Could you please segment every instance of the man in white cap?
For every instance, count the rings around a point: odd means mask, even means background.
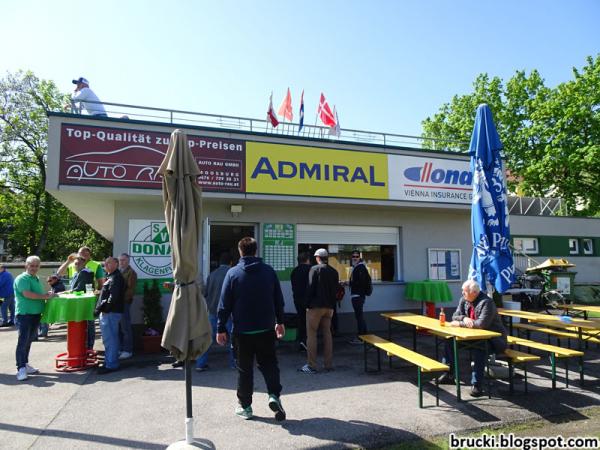
[[[307,363],[298,370],[303,373],[312,374],[317,372],[316,364],[317,350],[317,333],[320,329],[323,339],[323,355],[325,372],[333,370],[332,358],[333,348],[331,329],[331,321],[335,305],[337,288],[339,283],[339,273],[328,264],[328,251],[320,247],[314,255],[318,264],[310,268],[308,291],[306,296],[307,310]]]
[[[102,103],[95,103],[100,101],[96,94],[89,88],[89,82],[85,77],[80,77],[71,81],[77,86],[72,96],[72,101],[79,103],[78,110],[80,113],[82,109],[85,109],[89,115],[92,115],[96,117],[107,117],[106,111]]]

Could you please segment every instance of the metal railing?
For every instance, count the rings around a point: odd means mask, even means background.
[[[433,150],[461,153],[467,152],[468,143],[454,140],[427,138],[416,136],[340,128],[339,135],[331,134],[331,128],[322,126],[305,124],[300,131],[298,123],[282,122],[274,128],[267,120],[201,113],[197,112],[106,102],[89,102],[85,103],[96,103],[103,104],[111,118],[127,120],[139,120],[193,126],[197,126],[239,131],[273,134],[281,136],[290,136],[310,139],[329,140],[333,142],[347,142],[382,146],[387,147],[403,147],[412,149]],[[70,113],[81,114],[81,109],[72,100]]]
[[[558,198],[523,197],[517,196],[509,196],[508,199],[509,214],[536,216],[547,216],[564,215],[562,199]]]

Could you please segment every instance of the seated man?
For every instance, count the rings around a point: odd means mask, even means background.
[[[479,284],[473,280],[468,280],[462,284],[462,297],[457,308],[452,317],[452,321],[447,326],[483,329],[502,333],[501,337],[493,338],[488,341],[490,354],[502,353],[507,348],[506,332],[493,300],[480,290]],[[471,381],[472,387],[470,396],[477,397],[483,395],[482,384],[485,366],[485,350],[477,348],[471,350],[474,362]],[[439,381],[443,383],[455,383],[453,376],[453,353],[450,340],[446,340],[444,362],[450,366],[451,370],[440,377]]]

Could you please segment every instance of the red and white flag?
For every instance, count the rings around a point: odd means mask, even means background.
[[[317,113],[320,118],[322,122],[325,126],[332,127],[336,125],[336,121],[334,116],[327,102],[323,93],[321,93],[319,106]]]
[[[272,124],[273,128],[277,127],[279,123],[279,121],[277,117],[273,108],[272,95],[273,95],[271,92],[269,106],[267,113],[267,120]]]
[[[339,138],[341,134],[341,131],[336,107],[334,104],[333,115],[335,119],[335,125],[331,126],[330,130],[329,131],[329,135],[334,135],[338,137]]]
[[[291,122],[293,119],[292,102],[291,95],[289,87],[288,88],[287,93],[279,108],[278,113],[281,116]]]

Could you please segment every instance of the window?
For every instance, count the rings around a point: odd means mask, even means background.
[[[526,254],[539,254],[538,239],[536,238],[519,238],[515,237],[513,240],[513,246],[516,251]]]
[[[318,248],[325,248],[329,253],[329,264],[337,270],[341,281],[348,281],[350,273],[352,252],[356,250],[360,252],[363,261],[367,267],[373,281],[382,281],[389,282],[398,280],[398,262],[399,228],[385,227],[338,226],[298,224],[297,231],[298,253],[307,252],[311,255],[311,263],[316,263],[313,255]]]
[[[579,246],[578,239],[574,238],[569,238],[569,254],[572,255],[578,255],[579,253]]]
[[[584,238],[586,239],[582,239],[582,244],[583,254],[586,255],[593,255],[594,253],[593,244],[593,240],[589,238]]]

